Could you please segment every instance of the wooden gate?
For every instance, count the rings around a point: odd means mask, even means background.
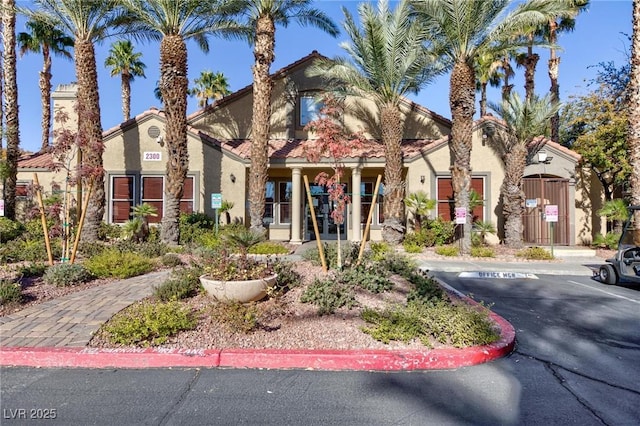
[[[570,245],[569,217],[570,211],[568,185],[568,179],[549,177],[530,177],[524,179],[524,190],[527,201],[523,218],[525,244],[551,245],[551,224],[544,219],[545,205],[558,205],[558,222],[554,224],[553,235],[553,244],[558,245]]]

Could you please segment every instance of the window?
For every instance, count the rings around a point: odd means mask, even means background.
[[[291,223],[291,209],[292,187],[292,182],[279,182],[278,189],[279,189],[278,194],[279,214],[278,221],[280,224]]]
[[[375,184],[374,182],[361,182],[361,223],[366,223],[372,203]],[[384,223],[383,204],[383,194],[384,188],[382,184],[380,186],[373,217],[372,220],[372,225],[378,225]]]
[[[24,199],[28,196],[30,183],[22,182],[18,182],[16,185],[16,195],[15,193],[16,198]]]
[[[134,195],[134,176],[113,176],[111,187],[112,192],[111,197],[111,223],[123,223],[130,219],[131,215],[131,207],[133,207]]]
[[[437,211],[438,215],[445,220],[451,221],[455,220],[455,202],[453,194],[452,179],[449,177],[437,177]],[[480,177],[473,177],[472,179],[471,188],[479,194],[480,199],[484,201],[484,178]],[[472,211],[473,221],[484,220],[484,205],[476,205]]]
[[[263,224],[291,224],[291,211],[292,183],[289,181],[281,181],[277,182],[273,181],[268,181],[266,185],[265,204],[265,211],[263,219]]]
[[[163,197],[164,193],[163,182],[164,178],[161,176],[142,176],[141,181],[141,204],[146,203],[156,208],[157,210],[157,216],[148,216],[149,223],[158,223],[161,221],[163,214]]]
[[[182,197],[180,201],[180,213],[192,213],[194,210],[194,178],[191,176],[187,176],[185,179],[183,189],[183,193]]]
[[[303,128],[310,122],[319,118],[321,108],[323,107],[323,103],[317,98],[317,92],[308,92],[310,93],[301,94],[298,100],[298,127]]]

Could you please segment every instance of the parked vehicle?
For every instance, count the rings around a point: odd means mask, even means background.
[[[634,218],[634,212],[640,210],[640,206],[629,206],[629,217],[625,223],[622,234],[619,241],[617,251],[614,257],[606,260],[607,263],[601,266],[597,272],[597,276],[602,283],[609,284],[618,284],[620,280],[625,280],[640,283],[640,224],[636,224]]]

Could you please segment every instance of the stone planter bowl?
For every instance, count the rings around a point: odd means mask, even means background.
[[[215,280],[208,278],[204,275],[200,276],[200,281],[208,295],[212,296],[218,300],[223,301],[235,301],[244,303],[261,300],[267,295],[267,289],[275,284],[277,278],[277,274],[261,279],[252,280],[226,281]]]

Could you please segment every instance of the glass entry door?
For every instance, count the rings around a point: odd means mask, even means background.
[[[335,224],[331,214],[336,207],[336,203],[329,200],[329,195],[324,185],[310,184],[310,188],[315,216],[321,239],[337,239],[338,225],[340,229],[341,240],[345,238],[346,221],[346,215],[344,215],[345,219],[341,225]],[[313,221],[310,208],[308,204],[308,199],[305,203],[306,219],[306,229],[309,239],[316,240]]]

